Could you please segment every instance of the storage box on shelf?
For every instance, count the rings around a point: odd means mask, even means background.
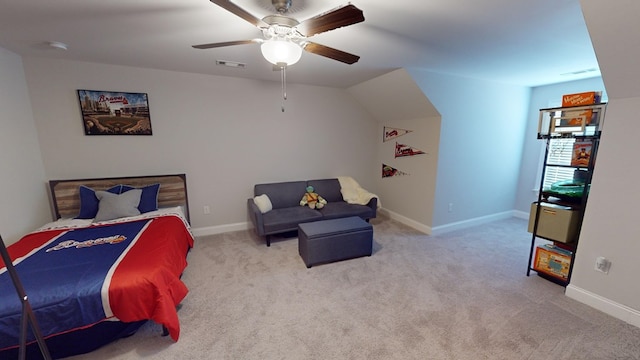
[[[571,266],[573,252],[569,251],[550,244],[546,244],[537,247],[533,266],[534,270],[545,275],[551,276],[555,279],[562,281],[567,281],[569,274],[569,270]]]
[[[566,243],[576,243],[578,235],[579,210],[568,206],[559,205],[551,203],[541,203],[539,207],[537,202],[531,204],[531,215],[529,220],[528,231],[533,233],[535,224],[536,213],[539,208],[541,212],[538,218],[538,225],[536,231],[537,236],[548,240]]]

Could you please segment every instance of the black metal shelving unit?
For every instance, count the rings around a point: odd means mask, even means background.
[[[568,285],[570,281],[580,233],[592,178],[606,109],[606,103],[583,106],[541,109],[539,123],[538,138],[546,141],[544,160],[537,201],[535,205],[535,213],[530,214],[530,223],[533,222],[533,226],[529,229],[532,235],[527,272],[528,277],[533,270],[540,276],[563,286]],[[575,235],[568,241],[542,236],[538,232],[544,206],[560,205],[576,212],[577,220]],[[589,140],[591,144],[591,151],[587,166],[579,166],[548,163],[550,143],[555,138],[573,138],[577,140]],[[580,196],[566,196],[544,188],[544,181],[547,170],[552,167],[571,168],[581,172],[582,187]],[[534,254],[537,250],[537,242],[550,244],[561,253],[569,258],[569,266],[565,276],[535,268]],[[588,110],[592,118],[582,118],[579,125],[567,125],[567,119],[576,116],[575,113],[583,113]]]

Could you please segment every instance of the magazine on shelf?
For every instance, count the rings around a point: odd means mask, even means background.
[[[576,139],[573,145],[573,149],[571,161],[571,166],[576,166],[585,167],[589,165],[590,158],[591,158],[593,143],[591,139]]]

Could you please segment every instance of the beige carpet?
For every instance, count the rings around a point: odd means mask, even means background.
[[[367,257],[306,268],[297,251],[297,238],[276,239],[270,248],[248,230],[199,238],[189,257],[189,265],[183,279],[191,290],[179,312],[182,330],[178,343],[160,335],[161,327],[149,322],[138,333],[75,359],[396,359],[640,359],[640,329],[627,324],[564,296],[564,288],[534,275],[526,277],[530,238],[525,220],[513,218],[439,236],[427,236],[389,219],[374,219],[374,255]]]

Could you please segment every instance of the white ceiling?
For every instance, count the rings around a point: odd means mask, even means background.
[[[599,76],[598,65],[584,21],[578,0],[352,0],[352,4],[363,10],[365,18],[364,22],[313,36],[312,41],[361,56],[359,63],[349,65],[310,53],[303,53],[302,59],[287,70],[287,82],[338,87],[348,87],[398,68],[420,68],[431,71],[528,86],[535,86]],[[279,81],[281,76],[261,57],[259,45],[253,44],[203,50],[193,49],[191,45],[216,42],[261,38],[261,32],[249,23],[206,0],[0,0],[0,46],[23,56],[36,56],[178,71]],[[293,0],[293,5],[289,15],[301,21],[347,3],[343,0]],[[232,0],[257,18],[273,13],[270,0]],[[215,65],[215,59],[244,63],[246,68],[231,68]],[[66,51],[48,47],[49,41],[58,41],[69,45]],[[567,74],[587,70],[591,71],[574,75]]]

